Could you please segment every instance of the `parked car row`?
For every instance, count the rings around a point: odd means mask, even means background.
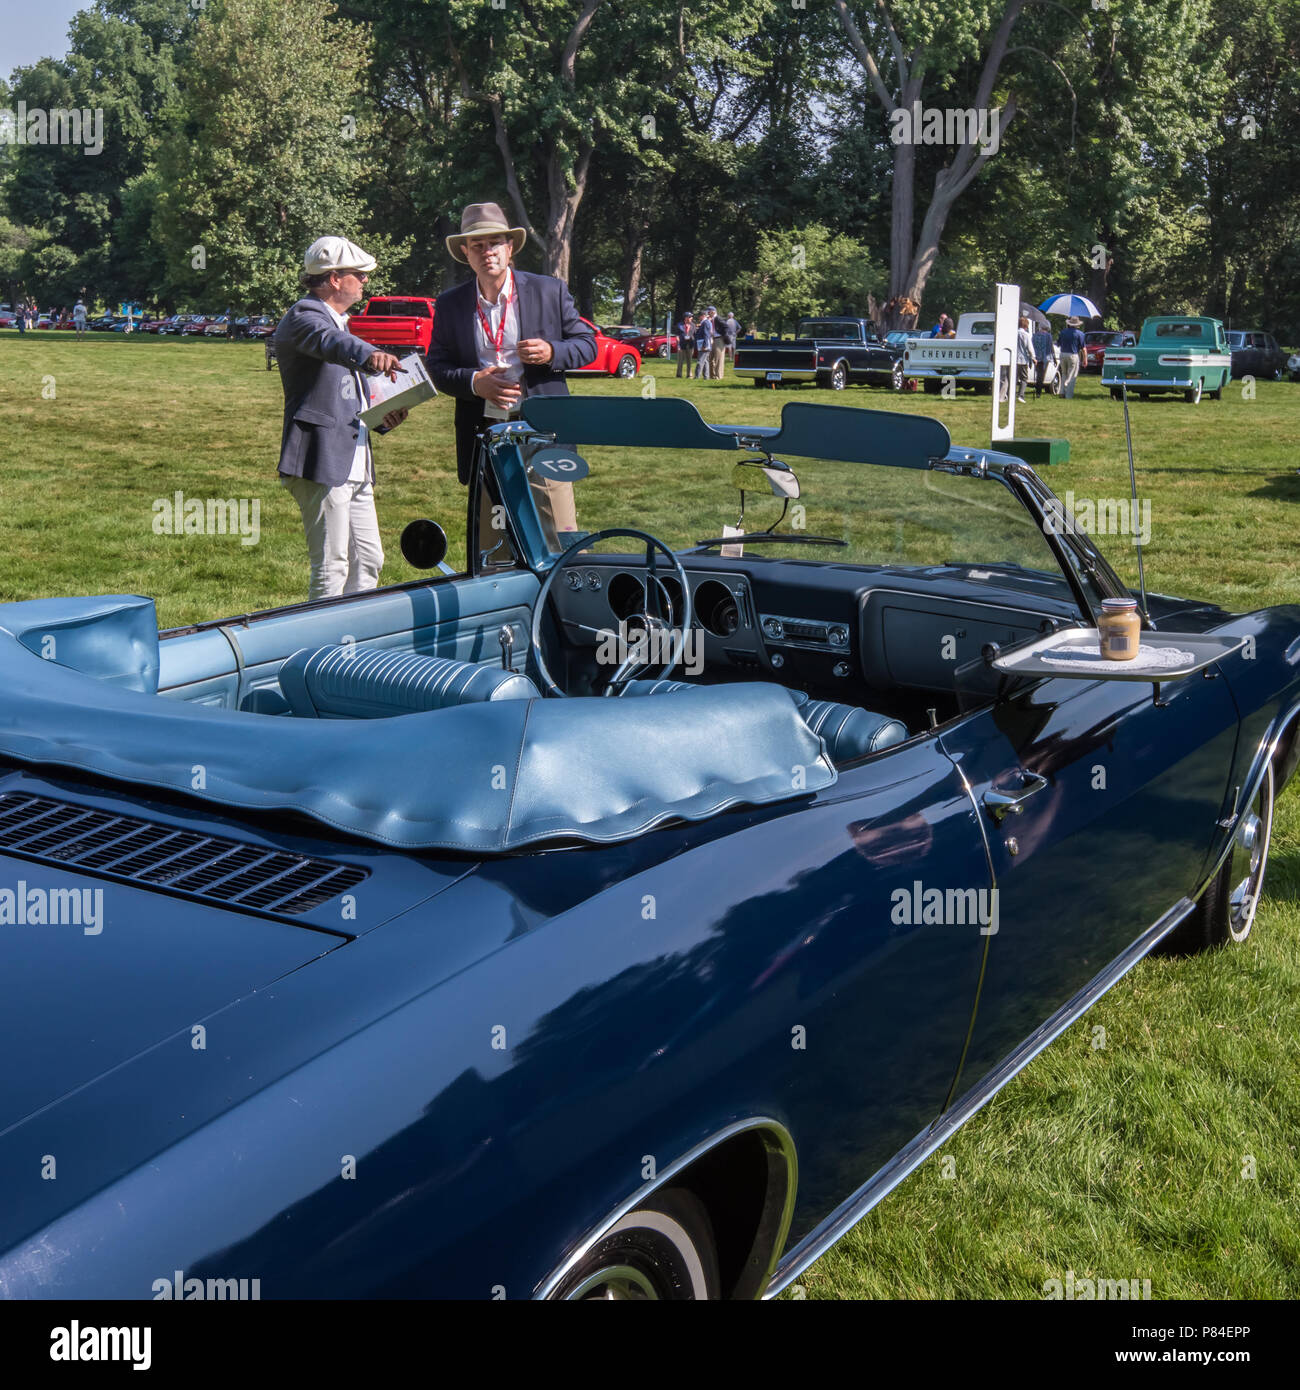
[[[641,357],[654,356],[667,359],[678,351],[679,339],[675,334],[667,334],[626,325],[611,325],[598,330],[605,336],[636,349]]]
[[[413,351],[427,356],[431,345],[436,308],[436,299],[420,296],[374,296],[366,302],[360,311],[349,317],[349,332],[365,341],[401,356]],[[628,334],[656,343],[663,339],[663,335],[648,335],[632,328],[620,329],[617,335],[605,332],[584,318],[596,335],[597,353],[592,363],[579,371],[629,378],[639,375],[643,352]],[[267,370],[275,363],[273,344],[268,341],[266,359]]]

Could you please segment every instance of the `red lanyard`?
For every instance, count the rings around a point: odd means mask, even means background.
[[[493,348],[497,356],[501,358],[507,316],[515,297],[515,282],[511,274],[511,287],[495,333],[492,330],[480,304],[476,304],[476,311],[486,339]]]

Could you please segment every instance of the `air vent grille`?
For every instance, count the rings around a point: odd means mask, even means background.
[[[365,870],[216,836],[210,836],[26,793],[0,793],[0,849],[11,849],[36,858],[100,872],[208,900],[283,915],[301,915],[355,886],[367,876]]]

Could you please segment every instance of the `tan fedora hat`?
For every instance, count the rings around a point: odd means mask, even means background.
[[[463,249],[464,243],[469,238],[497,233],[507,233],[512,237],[514,254],[518,253],[526,242],[527,231],[521,227],[511,227],[500,205],[493,203],[467,205],[462,214],[461,231],[446,238],[447,251],[454,259],[463,263],[468,263]]]

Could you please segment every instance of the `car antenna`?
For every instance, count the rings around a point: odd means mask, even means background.
[[[1127,388],[1126,381],[1121,383],[1132,503],[1131,521],[1137,552],[1140,594],[1140,610],[1144,620],[1151,629],[1156,627],[1149,616],[1145,586],[1141,534],[1137,525],[1138,503]]]

